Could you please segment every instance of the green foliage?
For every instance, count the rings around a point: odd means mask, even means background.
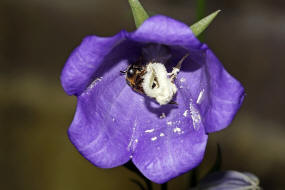
[[[138,28],[145,20],[149,18],[149,16],[139,1],[140,0],[128,0],[132,11],[136,27]],[[215,18],[218,14],[221,11],[219,10],[215,12],[200,20],[191,26],[190,27],[194,34],[198,37],[209,25]]]
[[[204,18],[200,20],[191,26],[190,27],[192,31],[195,35],[195,36],[199,36],[209,25],[215,18],[218,14],[219,14],[220,10],[218,10]]]
[[[149,15],[148,14],[142,6],[140,2],[138,1],[140,0],[129,0],[130,7],[131,7],[135,23],[135,24],[137,28],[148,18],[149,18]]]

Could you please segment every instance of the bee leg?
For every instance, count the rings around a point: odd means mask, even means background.
[[[128,70],[123,70],[125,71],[120,71],[121,74],[125,75],[127,71]]]
[[[178,105],[178,103],[172,100],[167,104],[171,104]]]
[[[138,78],[135,79],[135,83],[138,85],[141,85],[142,81],[143,83],[143,78],[136,77]]]

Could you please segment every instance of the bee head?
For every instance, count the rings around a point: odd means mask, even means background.
[[[127,71],[127,76],[128,78],[132,78],[136,73],[136,70],[138,70],[132,67],[134,66],[131,66]]]

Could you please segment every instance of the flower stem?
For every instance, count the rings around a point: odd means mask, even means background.
[[[167,181],[165,184],[164,182],[161,186],[161,190],[167,190]]]
[[[125,167],[129,170],[135,173],[144,180],[145,183],[147,187],[147,190],[153,190],[152,186],[152,182],[143,175],[141,173],[131,161],[127,162],[125,165],[124,163],[124,167]]]
[[[198,181],[197,176],[197,168],[195,168],[195,170],[194,168],[190,174],[190,187],[195,187],[197,184],[197,179]]]
[[[144,180],[147,186],[147,189],[149,190],[153,190],[152,186],[152,182],[146,178]]]
[[[196,11],[196,18],[198,21],[202,19],[205,15],[206,4],[206,0],[197,0]],[[197,38],[201,41],[204,41],[204,36],[202,34]]]

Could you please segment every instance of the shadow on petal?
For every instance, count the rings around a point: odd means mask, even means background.
[[[175,104],[159,105],[154,99],[147,97],[145,97],[144,100],[144,102],[148,111],[154,114],[159,118],[164,117],[164,116],[167,117],[173,109],[178,109],[178,106],[180,106]],[[173,100],[174,102],[176,98],[173,98]]]
[[[182,58],[184,56],[187,54],[189,54],[189,56],[183,61],[182,65],[181,70],[185,72],[192,72],[197,70],[201,68],[205,63],[205,51],[203,50],[188,50],[182,47],[175,46],[171,46],[173,47],[170,47],[172,56],[169,62],[170,62],[168,69],[173,69],[171,68],[177,65],[177,64]]]

